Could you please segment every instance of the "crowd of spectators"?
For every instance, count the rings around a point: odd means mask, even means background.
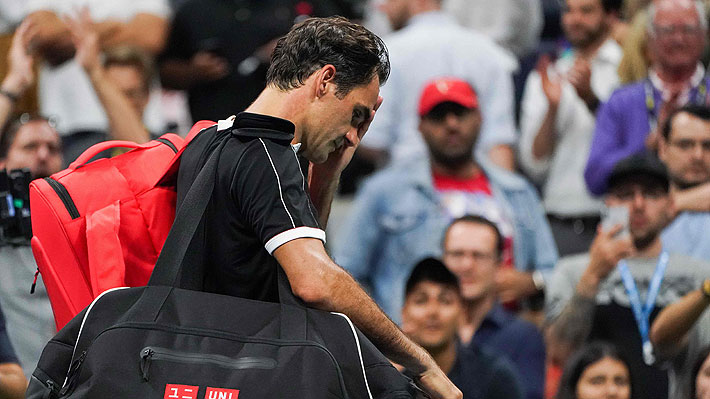
[[[224,119],[245,109],[263,89],[271,54],[278,39],[295,23],[312,16],[342,15],[361,22],[384,39],[390,53],[391,75],[380,91],[384,100],[340,184],[345,188],[334,203],[327,239],[335,261],[357,279],[394,322],[431,355],[468,398],[584,399],[605,398],[710,399],[710,245],[710,78],[705,70],[710,56],[707,0],[300,0],[0,0],[0,169],[28,169],[33,179],[59,172],[91,145],[108,139],[142,143],[171,130],[184,135],[191,121]],[[44,345],[55,332],[50,303],[40,277],[31,295],[36,266],[27,242],[0,243],[0,399],[21,397]]]

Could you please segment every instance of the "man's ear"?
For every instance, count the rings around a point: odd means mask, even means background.
[[[334,82],[336,70],[332,64],[327,64],[320,69],[317,73],[316,78],[316,94],[315,92],[316,97],[320,98],[326,95],[330,91],[335,89],[335,82]]]
[[[666,161],[668,144],[666,141],[665,137],[661,134],[658,138],[658,156],[659,158],[662,162],[667,164],[667,159]]]

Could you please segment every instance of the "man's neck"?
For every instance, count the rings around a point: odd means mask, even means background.
[[[584,47],[580,47],[576,48],[577,53],[579,57],[590,61],[594,58],[601,47],[606,42],[608,38],[608,33],[600,36],[597,40]]]
[[[303,92],[298,90],[283,91],[271,86],[267,86],[257,98],[244,112],[247,112],[276,117],[291,121],[296,126],[295,130],[293,143],[299,143],[302,141],[303,131],[301,120],[303,112],[303,99],[297,98],[303,96]]]
[[[657,75],[662,82],[672,88],[677,87],[682,88],[688,84],[697,69],[697,65],[694,64],[681,67],[671,68],[664,67],[663,65],[658,65],[655,69]]]
[[[451,166],[442,164],[432,160],[431,164],[434,174],[448,176],[453,177],[459,179],[467,179],[475,177],[481,170],[479,166],[472,160],[466,162],[458,166]]]
[[[451,339],[448,343],[441,348],[437,350],[428,349],[432,357],[444,373],[447,374],[451,371],[455,363],[456,359],[456,343],[455,339]]]
[[[661,254],[662,250],[662,243],[658,235],[650,244],[645,247],[640,249],[638,247],[635,257],[638,258],[653,258],[657,257]]]
[[[464,319],[459,330],[459,339],[465,344],[469,344],[473,338],[473,337],[487,315],[494,307],[497,301],[494,293],[491,293],[476,300],[468,300],[464,302]]]

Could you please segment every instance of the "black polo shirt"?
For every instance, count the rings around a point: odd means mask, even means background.
[[[204,291],[275,302],[278,298],[276,282],[276,261],[271,254],[279,246],[294,239],[308,237],[325,241],[325,233],[318,224],[316,211],[307,192],[307,180],[302,172],[296,148],[291,145],[295,128],[291,121],[250,113],[239,113],[231,127],[224,130],[211,128],[198,135],[189,145],[182,156],[177,185],[179,207],[200,169],[206,162],[210,153],[225,137],[228,141],[219,159],[215,188],[203,222],[205,252]]]

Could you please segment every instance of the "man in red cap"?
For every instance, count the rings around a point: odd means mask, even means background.
[[[496,223],[504,238],[502,267],[497,276],[497,288],[503,301],[521,300],[538,294],[544,288],[546,276],[557,261],[557,251],[538,197],[531,184],[522,177],[473,156],[473,149],[481,127],[482,119],[476,94],[467,82],[452,78],[439,78],[427,84],[420,97],[418,112],[420,116],[419,129],[428,149],[428,162],[416,159],[391,167],[376,174],[365,183],[355,200],[348,222],[337,237],[334,251],[335,259],[359,280],[370,287],[374,298],[393,319],[398,319],[403,300],[404,284],[414,264],[425,256],[441,256],[441,241],[445,228],[452,220],[465,215],[482,216]]]

